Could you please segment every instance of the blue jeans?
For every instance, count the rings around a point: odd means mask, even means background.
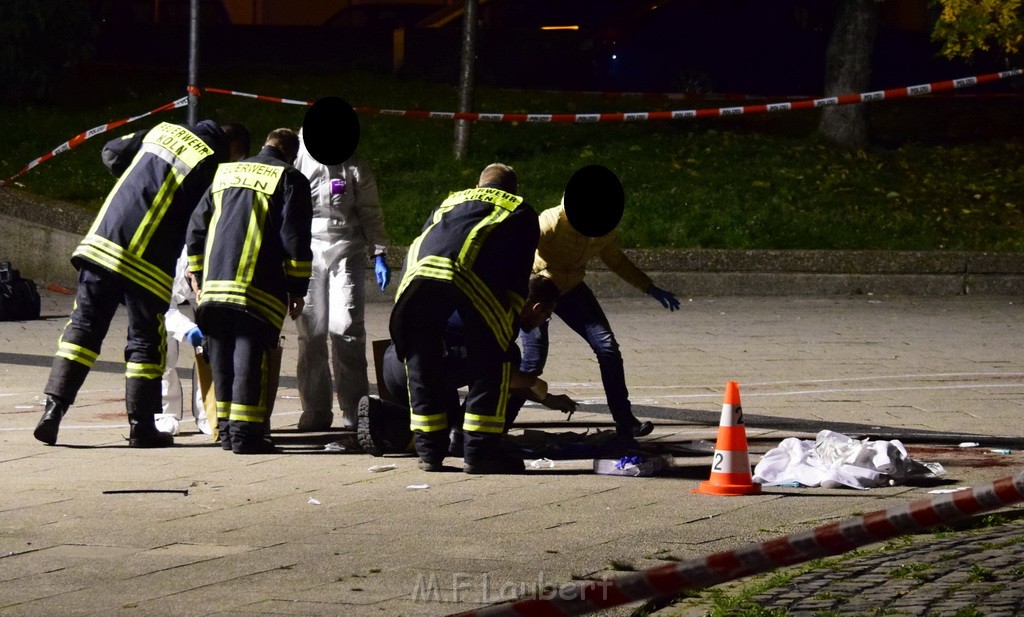
[[[580,283],[558,299],[554,313],[569,327],[587,341],[597,357],[608,406],[617,428],[624,432],[638,423],[632,413],[625,380],[623,360],[616,340],[608,321],[595,296],[585,283]],[[539,375],[543,372],[549,349],[548,323],[544,323],[530,332],[520,331],[520,338],[523,348],[523,358],[520,366],[521,372]]]

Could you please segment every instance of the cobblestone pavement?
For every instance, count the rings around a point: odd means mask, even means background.
[[[794,617],[823,617],[889,615],[904,615],[942,617],[1008,617],[1024,615],[1024,522],[1001,520],[991,527],[902,537],[885,544],[825,560],[825,565],[796,567],[788,572],[800,572],[780,585],[750,597],[751,604],[776,614]],[[707,593],[697,599],[689,599],[657,613],[660,617],[705,615],[710,605]],[[770,579],[766,574],[729,589],[733,594],[744,585],[754,585]]]
[[[672,314],[647,298],[617,298],[602,302],[622,347],[635,413],[657,424],[647,446],[675,452],[675,469],[664,477],[634,478],[594,474],[592,460],[557,460],[515,476],[468,476],[454,458],[451,473],[422,473],[407,455],[378,459],[352,450],[330,451],[325,446],[351,444],[351,432],[297,433],[294,326],[287,325],[283,372],[272,424],[280,455],[244,457],[225,453],[186,421],[173,449],[144,451],[126,448],[121,349],[127,326],[120,312],[95,367],[52,448],[32,439],[49,364],[73,298],[46,291],[43,320],[0,324],[0,616],[147,615],[446,615],[509,599],[515,592],[582,579],[604,579],[728,550],[926,497],[930,489],[981,485],[1019,472],[1024,462],[1020,425],[1024,393],[1024,308],[1013,298],[763,297],[693,298]],[[895,606],[908,615],[1021,614],[1019,523],[900,544],[840,561],[841,569],[819,568],[764,595],[763,604],[803,615],[875,615]],[[760,496],[726,497],[690,493],[709,473],[726,380],[739,381],[752,463],[786,437],[811,438],[823,428],[858,436],[904,440],[914,459],[943,464],[948,476],[933,482],[866,490],[766,487]],[[554,392],[566,392],[582,404],[571,420],[539,407],[526,407],[515,433],[577,434],[611,428],[595,361],[586,344],[555,320],[547,374]],[[366,314],[370,339],[386,338],[387,303],[374,303]],[[687,615],[707,612],[706,604],[661,609]],[[643,608],[635,603],[602,613],[623,617]],[[975,613],[966,612],[967,593],[982,594]],[[191,358],[187,352],[178,365],[187,385]],[[1012,506],[999,514],[1011,519],[1023,510]],[[395,465],[390,472],[370,473],[379,464]],[[958,448],[962,441],[979,441],[978,448]],[[918,559],[935,565],[910,567]]]
[[[894,543],[893,548],[870,556],[841,563],[835,572],[812,572],[795,578],[787,591],[755,596],[754,600],[766,606],[784,608],[793,615],[815,615],[830,611],[846,614],[870,614],[880,606],[894,614],[921,615],[953,615],[970,607],[989,617],[1017,616],[1024,607],[1024,590],[1022,560],[1024,556],[1024,528],[1020,523],[974,533],[963,532],[947,537],[916,543]]]

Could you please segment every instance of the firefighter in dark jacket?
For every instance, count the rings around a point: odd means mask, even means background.
[[[389,327],[398,357],[407,370],[411,420],[420,469],[440,472],[449,447],[449,418],[456,418],[460,407],[458,391],[446,385],[443,356],[445,327],[451,313],[458,311],[464,323],[468,364],[473,367],[463,420],[465,473],[517,473],[524,470],[523,459],[508,448],[502,440],[512,367],[506,352],[516,337],[515,318],[524,305],[539,229],[537,213],[517,195],[516,173],[504,164],[493,164],[483,169],[477,187],[452,194],[429,216],[419,237],[411,244]]]
[[[60,422],[74,401],[97,357],[119,303],[127,307],[128,339],[124,354],[126,363],[126,407],[130,426],[129,447],[160,447],[173,445],[173,437],[156,429],[153,416],[162,409],[161,378],[166,364],[164,314],[170,301],[176,262],[181,251],[190,215],[211,182],[218,163],[245,157],[249,146],[249,132],[240,125],[203,121],[191,126],[162,123],[153,128],[107,143],[103,152],[103,161],[118,179],[84,239],[74,252],[71,261],[80,272],[75,308],[61,337],[44,392],[47,396],[44,413],[34,432],[35,438],[50,445],[56,443]]]
[[[384,352],[381,365],[381,382],[377,383],[383,397],[367,396],[360,399],[357,432],[358,442],[365,452],[377,456],[390,452],[405,452],[411,441],[410,418],[406,370],[391,344]],[[576,410],[576,402],[564,394],[549,393],[547,383],[538,377],[521,373],[519,369],[521,354],[518,344],[513,343],[506,351],[507,359],[511,364],[510,393],[505,410],[505,432],[510,428],[523,404],[528,400],[571,414]],[[456,311],[447,320],[444,335],[444,374],[447,387],[457,389],[470,384],[475,371],[475,360],[467,354],[468,341],[461,317]],[[551,318],[559,292],[556,285],[548,279],[535,275],[530,278],[528,295],[514,326],[515,330],[530,331]],[[464,457],[461,409],[458,418],[449,420],[451,426],[449,456]]]
[[[263,454],[277,451],[266,434],[268,407],[266,387],[268,353],[277,347],[285,315],[297,318],[301,312],[312,269],[311,234],[312,208],[310,184],[304,175],[292,166],[299,149],[298,135],[290,129],[276,129],[269,134],[261,151],[249,159],[219,166],[211,188],[193,214],[185,240],[190,269],[200,290],[196,321],[205,334],[214,383],[218,429],[222,447],[237,454]]]

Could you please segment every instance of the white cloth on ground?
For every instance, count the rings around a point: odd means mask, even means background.
[[[913,460],[900,440],[885,441],[855,440],[838,432],[823,430],[817,434],[815,441],[786,438],[775,448],[766,453],[754,468],[753,482],[769,485],[798,483],[807,487],[820,486],[827,488],[846,487],[864,489],[890,485],[912,477],[936,477],[945,475],[945,471],[939,463],[923,463]]]

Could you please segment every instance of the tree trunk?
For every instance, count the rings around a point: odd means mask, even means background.
[[[473,107],[477,29],[477,14],[478,0],[465,0],[460,75],[458,112],[471,112]],[[456,120],[455,124],[453,153],[456,159],[462,159],[467,155],[469,148],[471,123],[466,120]]]
[[[879,21],[879,0],[839,0],[834,28],[828,45],[826,56],[825,95],[832,96],[865,91],[870,82],[872,54]],[[867,143],[867,130],[864,112],[864,103],[854,105],[832,106],[823,108],[818,131],[826,138],[841,145],[854,148],[864,147]]]

